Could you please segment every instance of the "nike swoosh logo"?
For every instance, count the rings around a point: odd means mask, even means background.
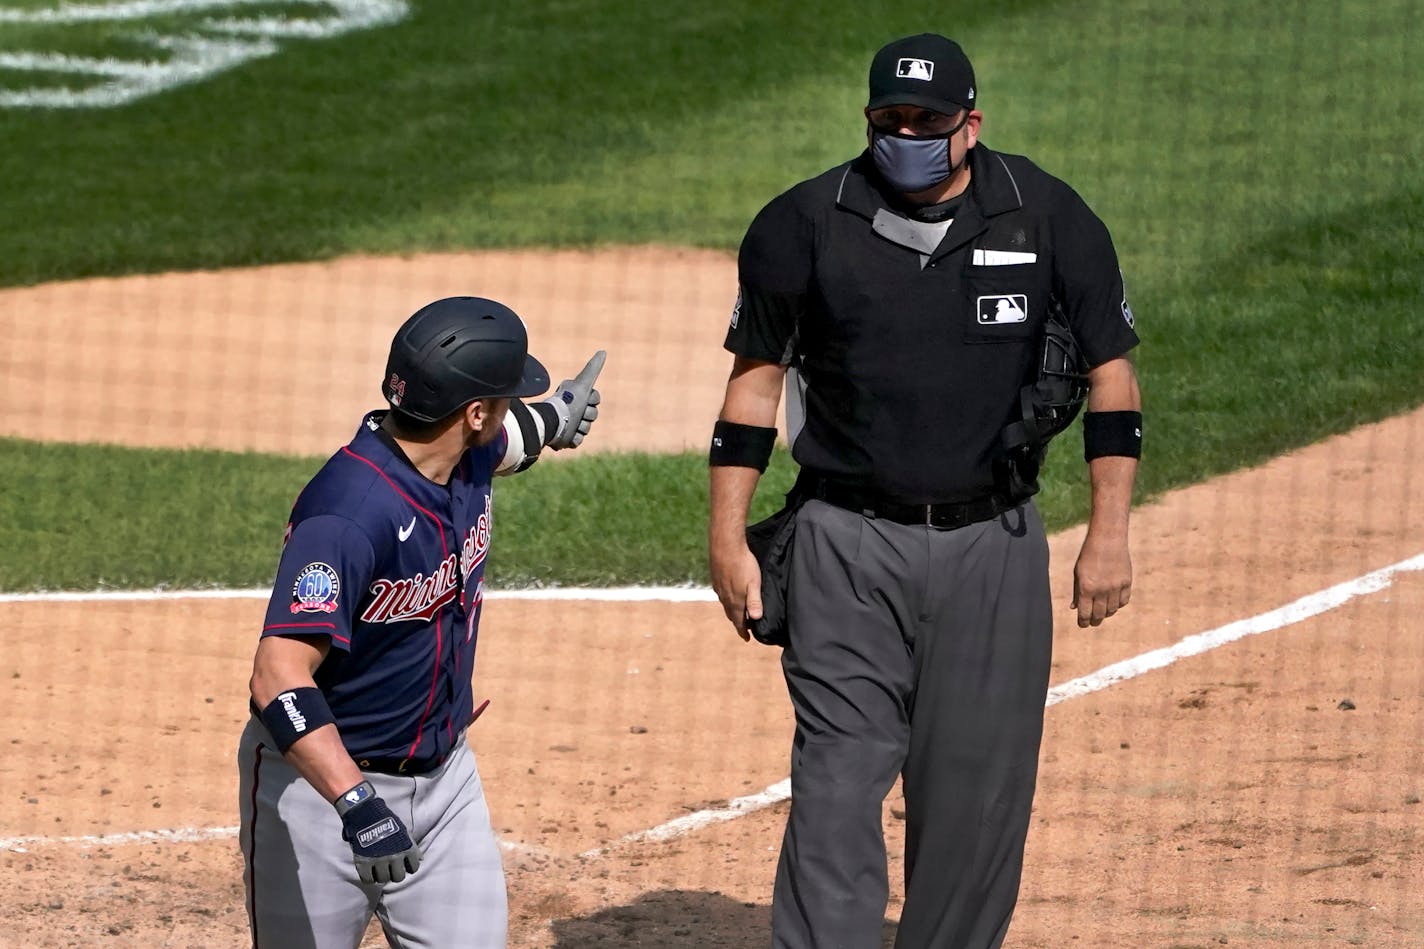
[[[417,519],[413,516],[411,522],[406,526],[402,528],[398,528],[398,538],[401,543],[405,542],[410,536],[413,531]]]

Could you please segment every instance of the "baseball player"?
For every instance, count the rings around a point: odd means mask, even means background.
[[[1092,514],[1075,571],[1073,602],[1080,626],[1095,626],[1127,604],[1132,581],[1126,529],[1141,437],[1140,399],[1129,351],[1138,343],[1107,228],[1074,191],[1023,157],[998,153],[978,143],[982,119],[973,69],[959,45],[941,35],[923,34],[891,42],[874,56],[870,69],[866,152],[771,200],[750,225],[739,254],[739,296],[725,344],[735,357],[711,451],[711,579],[730,621],[745,640],[763,618],[761,568],[743,532],[749,503],[773,446],[777,405],[784,385],[793,456],[798,463],[785,590],[784,672],[797,723],[791,759],[792,802],[777,871],[772,914],[773,944],[782,949],[878,948],[888,893],[881,801],[902,776],[906,809],[905,898],[896,944],[899,949],[995,949],[1002,945],[1017,897],[1037,767],[1053,634],[1045,531],[1032,501],[1047,436],[1081,407],[1082,389],[1064,404],[1044,395],[1070,376],[1087,379],[1084,451],[1092,487]]]
[[[504,947],[507,923],[503,867],[466,730],[485,705],[475,708],[471,681],[492,525],[492,476],[527,470],[543,449],[579,446],[596,416],[602,351],[549,398],[526,405],[550,385],[544,367],[528,353],[526,328],[513,310],[489,299],[456,297],[435,301],[412,315],[394,336],[382,387],[391,409],[367,414],[350,443],[336,452],[302,491],[293,509],[250,680],[252,713],[239,745],[241,843],[252,944],[259,949],[354,949],[375,912],[392,947]]]

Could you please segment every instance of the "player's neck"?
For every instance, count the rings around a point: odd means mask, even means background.
[[[468,446],[463,426],[457,423],[446,428],[442,431],[416,439],[399,429],[399,425],[390,422],[388,415],[381,425],[408,462],[425,478],[436,484],[448,484],[452,473]]]
[[[434,483],[442,485],[448,484],[453,471],[465,451],[465,443],[456,431],[456,437],[452,440],[443,437],[432,443],[406,442],[399,438],[395,439],[405,453],[407,458],[419,473]]]

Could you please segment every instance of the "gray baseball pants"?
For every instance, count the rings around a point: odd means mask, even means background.
[[[474,756],[462,736],[442,767],[422,776],[398,776],[368,772],[364,774],[422,848],[421,867],[398,884],[362,884],[336,812],[277,752],[265,727],[255,717],[250,719],[239,744],[241,847],[245,859],[244,878],[254,949],[356,949],[373,913],[378,916],[389,944],[400,949],[504,949],[507,941],[507,901],[500,849],[492,828]]]
[[[903,775],[906,817],[905,898],[896,949],[996,949],[1002,944],[1015,906],[1035,784],[1052,645],[1047,543],[1040,517],[1031,502],[986,522],[946,531],[879,520],[813,500],[798,513],[789,592],[790,644],[783,652],[783,668],[797,723],[791,759],[792,801],[778,867],[773,904],[773,945],[779,949],[878,949],[889,890],[881,808],[898,775]]]

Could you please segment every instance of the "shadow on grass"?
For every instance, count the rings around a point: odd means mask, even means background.
[[[555,921],[552,928],[556,938],[555,949],[608,949],[612,947],[645,947],[663,949],[764,949],[770,942],[771,909],[768,904],[742,902],[720,893],[689,890],[664,890],[645,894],[632,903],[603,910],[589,916]],[[895,938],[896,923],[886,920],[881,943],[882,949],[890,949]]]
[[[1145,411],[1151,418],[1138,485],[1148,495],[1258,463],[1293,449],[1412,408],[1424,397],[1424,348],[1414,344],[1424,332],[1424,311],[1417,304],[1424,291],[1424,274],[1418,266],[1424,240],[1417,223],[1424,211],[1424,188],[1403,187],[1393,193],[1343,210],[1290,219],[1286,224],[1230,246],[1177,287],[1162,294],[1165,309],[1160,318],[1142,317],[1144,341],[1139,364]]]

